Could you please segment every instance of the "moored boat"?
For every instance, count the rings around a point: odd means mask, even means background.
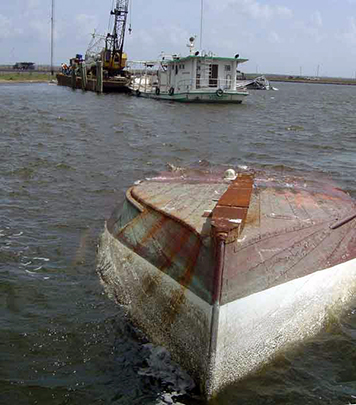
[[[230,383],[245,377],[267,363],[278,353],[316,333],[322,328],[330,315],[341,311],[356,291],[356,203],[350,196],[329,183],[317,182],[298,177],[247,171],[192,170],[175,168],[173,172],[162,173],[157,177],[140,182],[128,190],[122,207],[114,211],[102,234],[98,251],[98,270],[104,286],[110,295],[125,307],[132,320],[143,329],[154,343],[167,347],[173,356],[195,379],[207,397],[211,397]]]
[[[247,61],[247,59],[243,59],[236,55],[233,57],[219,57],[210,52],[207,53],[194,50],[194,42],[195,38],[191,36],[189,45],[190,53],[188,56],[181,56],[175,55],[169,56],[165,55],[160,61],[154,62],[150,61],[146,62],[142,62],[142,67],[139,73],[133,76],[130,88],[133,94],[139,96],[163,100],[186,102],[225,103],[241,103],[248,94],[247,90],[241,86],[237,86],[236,80],[237,76],[237,66]]]

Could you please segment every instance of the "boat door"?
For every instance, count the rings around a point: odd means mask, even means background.
[[[218,79],[218,64],[211,64],[209,79],[209,87],[217,87]]]

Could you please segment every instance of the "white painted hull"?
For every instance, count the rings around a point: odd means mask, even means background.
[[[209,393],[214,393],[222,387],[241,379],[270,361],[279,352],[292,346],[319,332],[329,320],[340,314],[354,297],[356,290],[356,258],[348,262],[329,268],[246,297],[219,307],[218,336],[215,352],[216,356],[209,389]]]
[[[246,91],[232,91],[224,92],[218,95],[216,91],[212,92],[206,91],[196,91],[184,92],[176,93],[172,95],[166,92],[162,92],[159,94],[153,91],[134,91],[133,89],[132,94],[136,96],[161,100],[172,101],[184,102],[189,103],[226,103],[239,104],[250,94]]]
[[[111,296],[124,305],[132,320],[144,330],[153,342],[166,347],[171,352],[173,359],[180,363],[199,383],[203,393],[209,398],[226,386],[249,375],[268,362],[281,351],[285,350],[320,331],[328,320],[330,315],[336,316],[354,296],[356,289],[356,259],[314,273],[256,293],[221,306],[209,304],[162,272],[118,241],[105,229],[101,242],[98,259],[98,268],[104,286]],[[145,288],[148,284],[152,290]]]
[[[212,307],[207,303],[189,290],[184,288],[180,284],[126,247],[111,235],[106,227],[101,238],[98,259],[98,270],[104,287],[109,296],[125,307],[130,319],[143,330],[154,343],[165,347],[170,351],[172,358],[181,364],[191,375],[197,381],[201,381],[202,386],[208,379],[211,319],[212,315]],[[203,385],[201,391],[205,391]],[[175,307],[180,308],[177,312]],[[147,289],[148,284],[152,286]]]

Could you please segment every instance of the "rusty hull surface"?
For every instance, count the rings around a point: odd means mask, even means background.
[[[332,289],[320,307],[323,298],[315,297],[317,303],[312,318],[306,313],[300,314],[301,322],[296,322],[294,335],[286,331],[280,340],[282,327],[273,322],[273,314],[278,310],[278,303],[269,298],[275,289],[283,297],[309,277],[318,272],[323,281],[320,270],[332,268],[331,274],[337,274],[339,264],[351,262],[341,270],[352,280],[356,255],[356,204],[350,196],[327,182],[315,182],[296,177],[241,171],[235,180],[223,180],[224,171],[217,172],[179,169],[141,182],[128,190],[123,207],[112,214],[102,240],[99,270],[104,285],[117,301],[125,305],[133,319],[149,336],[153,342],[166,346],[172,352],[172,357],[186,368],[200,385],[207,398],[227,384],[247,374],[268,360],[275,352],[298,334],[307,319],[313,319],[307,330],[315,329],[313,322],[332,300]],[[260,334],[255,334],[254,318],[260,301],[265,299],[272,327],[265,329],[264,320],[268,315],[256,318]],[[281,325],[289,325],[291,314],[295,312],[292,303],[279,313]],[[314,282],[309,292],[299,293],[299,304],[314,297]],[[239,325],[243,325],[244,340],[235,339],[240,333]],[[300,332],[300,338],[310,332]],[[269,346],[263,342],[270,340]]]
[[[128,87],[129,81],[124,81],[103,79],[103,92],[107,93],[112,92],[128,93],[129,91]],[[66,75],[62,73],[58,73],[56,76],[57,80],[57,84],[61,86],[72,87],[72,80],[71,75]],[[86,90],[92,91],[96,92],[96,79],[88,77],[87,80]],[[76,76],[76,80],[75,87],[77,89],[82,89],[82,80],[80,76]]]
[[[145,230],[141,234],[137,234],[137,227],[134,221],[115,235],[127,246],[211,304],[213,300],[215,261],[214,247],[218,240],[223,240],[225,245],[223,279],[219,301],[221,305],[248,295],[335,265],[356,257],[355,209],[355,201],[344,192],[327,184],[307,183],[302,179],[281,178],[242,173],[233,181],[224,181],[221,176],[193,172],[191,176],[186,171],[183,177],[180,173],[169,173],[142,183],[132,188],[130,194],[144,209],[139,218],[144,224],[138,228]],[[343,218],[349,219],[346,223],[333,229]]]

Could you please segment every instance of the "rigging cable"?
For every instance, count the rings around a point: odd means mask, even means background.
[[[110,14],[108,26],[108,31],[106,32],[110,33],[111,31],[112,20],[113,16]],[[112,5],[111,10],[114,10],[114,4],[115,0],[112,0]]]

